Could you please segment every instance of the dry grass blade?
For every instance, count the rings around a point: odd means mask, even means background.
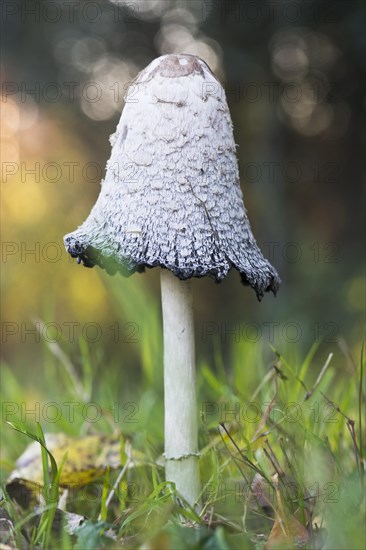
[[[109,505],[118,486],[129,467],[131,463],[131,453],[132,449],[131,445],[129,441],[126,441],[125,450],[127,458],[126,462],[124,466],[118,475],[118,476],[106,500],[106,507],[107,509]],[[100,517],[97,519],[101,519]]]
[[[304,401],[307,401],[312,396],[316,389],[319,385],[324,375],[328,368],[333,357],[333,353],[330,353],[316,380],[314,384],[310,390],[306,392],[304,399]]]
[[[266,433],[268,432],[261,433],[263,429],[266,424],[270,414],[273,408],[277,395],[277,391],[272,398],[265,411],[263,415],[259,426],[251,440],[251,444],[252,443],[268,434]]]
[[[360,452],[358,448],[355,430],[355,421],[342,412],[338,405],[331,400],[321,391],[321,395],[325,398],[328,403],[332,405],[337,412],[346,419],[346,426],[349,431],[353,443],[356,461],[358,472],[362,478],[361,466],[360,465],[361,457]]]
[[[237,444],[228,431],[224,423],[220,421],[220,425],[223,429],[233,445],[238,452],[243,462],[246,464],[257,473],[264,477],[269,484],[274,488],[272,481],[268,478],[268,476],[249,459],[238,446]]]

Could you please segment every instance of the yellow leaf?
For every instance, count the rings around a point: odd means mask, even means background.
[[[62,433],[45,435],[47,449],[53,454],[58,467],[66,454],[66,459],[61,474],[59,482],[60,487],[82,487],[94,481],[102,476],[108,467],[115,469],[121,466],[121,434],[111,435],[91,435],[80,438],[72,438]],[[9,475],[8,483],[19,479],[26,485],[36,484],[41,486],[43,482],[43,476],[40,446],[36,441],[28,446],[24,453],[20,456],[16,463],[16,469]]]

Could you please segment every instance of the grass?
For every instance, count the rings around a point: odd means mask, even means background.
[[[283,342],[232,342],[230,362],[224,359],[219,341],[215,342],[214,362],[210,364],[203,358],[198,360],[197,387],[200,416],[199,436],[203,510],[199,515],[188,507],[184,510],[178,506],[172,485],[165,482],[161,456],[163,449],[162,343],[158,303],[149,302],[150,308],[145,307],[147,297],[132,284],[130,294],[115,295],[127,317],[145,319],[140,328],[141,339],[137,347],[140,372],[136,382],[128,380],[127,373],[104,364],[103,349],[88,346],[84,340],[74,343],[44,344],[42,373],[33,402],[40,401],[40,418],[22,414],[22,409],[7,404],[31,403],[16,368],[4,364],[2,376],[3,421],[11,421],[13,425],[2,425],[3,460],[2,467],[4,494],[2,505],[12,522],[18,546],[24,536],[30,548],[118,548],[123,544],[123,548],[247,548],[262,549],[267,539],[270,548],[283,548],[286,537],[307,536],[304,548],[364,548],[364,440],[362,416],[365,399],[363,380],[363,354],[345,371],[343,357],[335,343],[332,347],[315,344],[303,358],[299,349]],[[98,481],[86,486],[75,486],[61,504],[52,492],[40,504],[23,508],[7,494],[5,482],[25,446],[27,435],[42,446],[43,486],[47,487],[52,481],[57,495],[67,456],[56,465],[43,432],[64,432],[74,438],[94,434],[113,434],[122,431],[121,466],[116,469],[108,468]],[[62,413],[57,422],[46,421],[42,404],[56,401]],[[91,403],[97,404],[101,416],[90,421]],[[71,513],[81,515],[80,525],[72,525]],[[67,403],[76,403],[72,420]]]

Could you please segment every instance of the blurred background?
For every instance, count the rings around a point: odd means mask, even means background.
[[[78,372],[81,350],[87,347],[97,378],[113,380],[111,392],[135,396],[144,373],[162,380],[161,353],[159,269],[126,279],[76,265],[63,249],[63,235],[75,229],[86,218],[97,197],[110,151],[109,137],[118,122],[128,84],[153,58],[166,53],[189,53],[201,56],[218,76],[225,89],[233,121],[243,193],[254,235],[263,251],[279,272],[283,283],[277,298],[269,294],[259,304],[252,289],[242,286],[235,271],[219,286],[209,279],[194,280],[197,350],[197,360],[215,369],[219,353],[230,376],[230,360],[234,346],[245,341],[246,348],[260,344],[269,366],[273,360],[271,346],[297,356],[306,354],[314,342],[320,344],[320,362],[332,350],[335,374],[346,379],[354,357],[359,357],[363,329],[364,283],[362,204],[362,159],[365,144],[362,138],[364,1],[326,2],[173,0],[66,2],[58,0],[40,2],[11,0],[3,2],[2,117],[3,241],[3,297],[2,301],[3,359],[17,384],[26,389],[29,401],[40,399],[39,382],[47,379],[50,344],[55,368],[69,359]],[[256,368],[253,356],[242,356],[243,369]],[[62,389],[51,386],[47,395],[62,400]],[[4,389],[6,399],[15,398],[10,387]]]

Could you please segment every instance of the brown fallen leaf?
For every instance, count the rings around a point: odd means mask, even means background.
[[[264,547],[265,550],[269,550],[276,549],[281,550],[287,548],[304,548],[311,538],[306,528],[292,515],[288,514],[289,515],[280,514],[277,512],[275,521],[268,539]]]
[[[282,550],[288,548],[300,548],[298,549],[304,548],[310,542],[310,534],[306,528],[295,516],[291,510],[284,506],[279,485],[277,485],[276,493],[277,501],[275,521],[267,541],[264,546],[264,550]]]

